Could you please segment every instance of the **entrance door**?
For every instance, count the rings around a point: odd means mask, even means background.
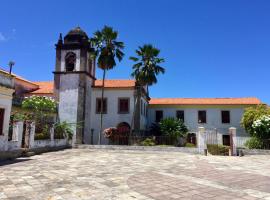
[[[228,146],[230,146],[230,135],[224,135],[222,136],[223,140],[223,145]]]

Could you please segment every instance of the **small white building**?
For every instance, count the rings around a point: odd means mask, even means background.
[[[259,99],[255,98],[154,98],[150,100],[149,107],[149,115],[148,113],[149,127],[153,123],[159,122],[161,119],[170,117],[175,118],[181,119],[185,124],[188,128],[190,133],[195,133],[198,131],[198,127],[204,127],[207,131],[211,131],[215,132],[219,135],[218,139],[218,143],[223,144],[229,144],[229,128],[234,126],[237,130],[237,136],[242,137],[248,136],[244,129],[241,126],[240,122],[245,108],[252,106],[257,105],[261,103]]]
[[[4,71],[0,71],[0,151],[6,151],[8,148],[8,141],[9,123],[11,110],[12,102],[12,98],[14,90],[14,83],[13,76],[9,74]]]

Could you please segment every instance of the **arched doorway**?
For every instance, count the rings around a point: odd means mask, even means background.
[[[130,125],[126,122],[122,122],[120,123],[116,126],[119,137],[118,135],[118,144],[121,145],[128,145],[130,130]]]

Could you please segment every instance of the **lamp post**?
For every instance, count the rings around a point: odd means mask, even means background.
[[[12,68],[15,64],[15,62],[13,61],[11,61],[8,63],[9,67],[9,74],[13,73],[12,72]]]

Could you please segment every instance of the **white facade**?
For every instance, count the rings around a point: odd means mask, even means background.
[[[14,88],[14,81],[12,77],[10,75],[1,73],[0,76],[0,109],[4,112],[4,116],[0,124],[1,125],[2,124],[1,130],[2,129],[3,130],[0,134],[0,151],[4,151],[8,150],[8,141],[9,123],[11,111],[12,101],[12,95],[14,91],[13,86]]]
[[[245,107],[249,107],[242,105],[237,106],[231,105],[207,105],[203,106],[195,105],[190,105],[188,106],[182,105],[177,106],[177,105],[172,106],[170,105],[150,105],[148,113],[148,117],[149,121],[148,126],[155,122],[156,118],[156,111],[163,111],[163,118],[171,117],[176,118],[176,111],[180,110],[184,111],[184,123],[188,128],[190,133],[195,133],[198,131],[198,127],[203,127],[207,130],[212,130],[217,129],[218,132],[222,134],[229,134],[228,131],[230,127],[235,127],[237,130],[237,134],[241,136],[242,134],[243,136],[247,135],[243,128],[242,128],[240,123]],[[230,123],[222,123],[221,111],[230,111]],[[198,123],[198,111],[206,111],[206,123]]]
[[[132,89],[105,89],[104,94],[104,98],[107,99],[107,112],[103,114],[103,129],[111,127],[117,127],[118,123],[124,122],[128,123],[130,125],[132,124],[132,120],[134,109],[134,90]],[[96,144],[98,140],[98,135],[100,131],[100,114],[96,112],[96,100],[97,98],[101,98],[101,89],[99,88],[93,88],[92,92],[91,111],[91,119],[90,123],[91,125],[91,129],[93,129],[93,143]],[[118,102],[119,98],[128,98],[129,100],[129,112],[124,114],[120,114],[118,111]],[[107,143],[107,140],[102,136],[102,143]],[[87,142],[90,143],[89,139]]]

